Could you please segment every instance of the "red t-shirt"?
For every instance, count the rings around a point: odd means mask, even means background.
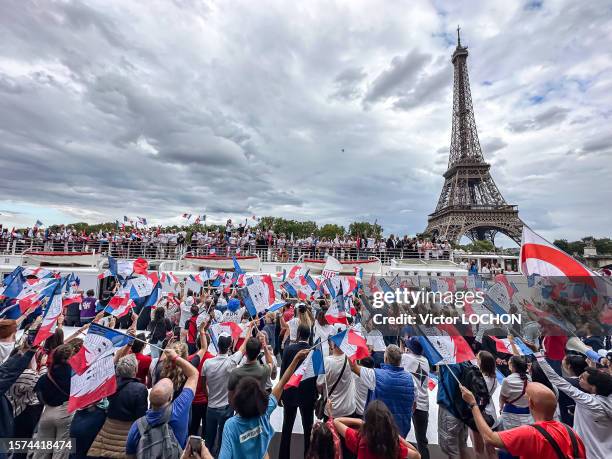
[[[542,459],[555,459],[558,457],[549,442],[535,428],[525,425],[513,429],[497,432],[509,453],[520,458],[531,459],[535,458]],[[564,454],[568,457],[572,457],[572,447],[571,440],[567,431],[563,424],[557,421],[544,421],[535,424],[542,426],[552,437],[557,442]],[[580,437],[576,434],[580,459],[586,457],[584,445]]]
[[[187,329],[187,340],[186,338],[187,343],[191,344],[195,344],[197,339],[197,333],[198,329],[197,322],[197,316],[193,316],[186,322],[185,327],[186,331]]]
[[[551,360],[560,361],[565,357],[565,347],[568,340],[567,336],[545,336],[543,340],[543,344],[545,349],[545,356]]]
[[[135,356],[138,362],[137,372],[136,376],[140,381],[141,383],[146,384],[146,379],[152,360],[151,356],[140,353],[134,353]]]
[[[382,458],[370,452],[365,441],[358,430],[351,428],[347,428],[345,435],[345,442],[346,446],[352,453],[357,455],[357,459],[390,459],[388,458]],[[399,448],[397,459],[405,459],[408,455],[408,450],[406,446],[400,443],[398,438]]]

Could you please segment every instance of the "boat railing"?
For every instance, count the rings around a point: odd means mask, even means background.
[[[440,248],[420,248],[416,250],[399,248],[373,248],[302,246],[289,244],[282,247],[271,245],[245,245],[239,246],[231,244],[210,245],[170,242],[166,243],[135,240],[96,240],[78,239],[71,241],[62,241],[20,238],[12,239],[0,239],[0,254],[20,255],[27,251],[50,252],[94,252],[105,256],[109,255],[118,258],[134,259],[140,257],[150,260],[182,260],[188,254],[196,256],[215,255],[228,257],[242,255],[257,255],[261,262],[298,263],[306,258],[323,259],[329,254],[342,261],[357,260],[366,260],[376,256],[384,265],[394,260],[453,260],[453,252]],[[463,258],[470,255],[464,253]]]

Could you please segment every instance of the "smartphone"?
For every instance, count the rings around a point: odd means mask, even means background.
[[[30,348],[33,344],[36,336],[38,332],[39,328],[37,327],[38,328],[30,329],[28,330],[27,335],[27,343]]]
[[[193,454],[199,455],[201,451],[201,447],[203,443],[203,439],[200,436],[192,435],[189,437],[189,441]]]

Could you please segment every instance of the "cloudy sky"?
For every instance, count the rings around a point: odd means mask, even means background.
[[[155,223],[179,222],[183,212],[208,214],[210,222],[256,214],[347,224],[355,219],[377,221],[389,232],[413,234],[425,228],[427,215],[435,208],[447,163],[451,124],[453,51],[457,24],[462,24],[462,42],[470,47],[468,61],[477,126],[485,158],[493,164],[492,174],[507,202],[519,205],[521,218],[548,238],[577,238],[585,235],[610,236],[612,191],[612,4],[608,1],[372,1],[200,0],[51,2],[5,0],[0,17],[0,222],[7,226],[31,225],[39,218],[46,224],[80,221],[96,222],[140,215]]]

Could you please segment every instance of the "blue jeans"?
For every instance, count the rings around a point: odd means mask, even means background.
[[[227,406],[219,408],[207,408],[206,415],[205,443],[214,457],[217,457],[220,449],[223,429],[225,423],[233,414],[233,410],[229,404]]]
[[[76,411],[70,427],[70,437],[76,439],[76,445],[75,452],[70,455],[70,458],[85,458],[90,447],[106,419],[106,411],[97,407],[89,409]]]

